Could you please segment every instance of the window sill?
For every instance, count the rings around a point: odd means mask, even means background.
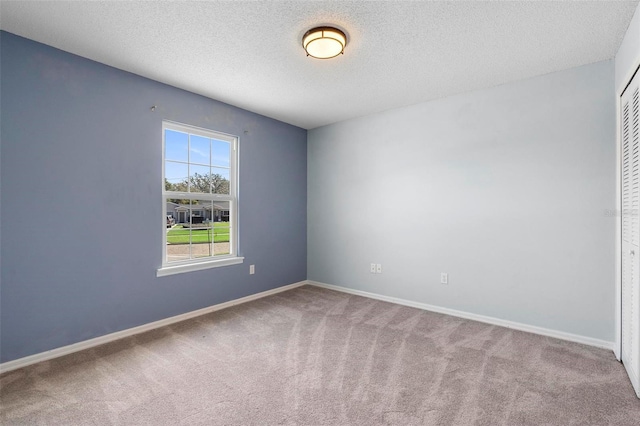
[[[243,263],[245,257],[233,257],[229,258],[219,259],[203,262],[170,266],[165,266],[157,270],[157,277],[202,270],[213,268],[239,264]]]

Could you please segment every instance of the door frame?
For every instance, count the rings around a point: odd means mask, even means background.
[[[622,270],[621,266],[622,258],[622,204],[622,179],[621,175],[622,171],[621,158],[622,153],[621,114],[621,99],[625,90],[629,85],[636,74],[640,72],[640,55],[635,61],[629,72],[626,74],[622,84],[616,88],[616,205],[615,242],[616,246],[615,255],[615,279],[616,288],[615,311],[615,337],[613,351],[617,360],[621,362],[622,348]]]

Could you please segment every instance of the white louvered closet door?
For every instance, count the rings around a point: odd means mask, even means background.
[[[640,89],[639,84],[640,78],[637,72],[630,84],[623,93],[621,98],[622,174],[621,178],[622,188],[622,257],[622,346],[621,357],[636,392],[640,397],[640,247],[640,218],[639,214],[640,204]]]

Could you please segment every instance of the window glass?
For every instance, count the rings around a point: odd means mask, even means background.
[[[174,123],[163,122],[164,150],[163,203],[165,207],[163,214],[163,237],[165,244],[163,265],[197,263],[220,258],[236,256],[237,227],[236,220],[236,200],[237,183],[234,182],[237,162],[237,138],[202,129]]]

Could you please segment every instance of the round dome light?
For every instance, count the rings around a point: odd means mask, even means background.
[[[302,40],[302,44],[308,56],[320,59],[327,59],[332,58],[344,53],[344,48],[346,45],[346,35],[342,31],[332,27],[316,27],[306,32]]]

